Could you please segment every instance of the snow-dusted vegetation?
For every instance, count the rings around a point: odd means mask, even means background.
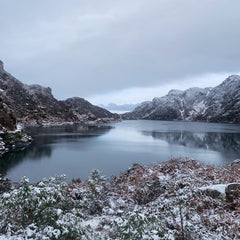
[[[19,185],[0,195],[0,239],[227,239],[240,239],[239,218],[239,207],[240,201],[239,197],[240,175],[239,162],[235,162],[232,166],[217,168],[188,159],[173,159],[163,163],[145,166],[136,164],[124,173],[108,182],[97,170],[92,171],[88,181],[83,182],[79,179],[75,180],[70,183],[65,183],[65,177],[61,176],[43,180],[36,184],[31,184],[25,176]]]

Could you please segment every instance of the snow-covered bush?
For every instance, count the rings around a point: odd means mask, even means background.
[[[109,195],[109,190],[106,183],[106,177],[101,175],[99,170],[93,170],[90,175],[88,179],[85,183],[75,185],[75,196],[76,200],[75,202],[75,206],[83,211],[84,214],[97,215],[101,214],[102,212],[103,207],[103,203],[107,198],[108,193]]]
[[[93,169],[89,177],[88,182],[92,185],[98,184],[102,184],[106,182],[106,177],[100,174],[100,171],[96,169]]]
[[[0,232],[9,236],[20,235],[28,235],[29,237],[34,236],[34,239],[84,239],[90,232],[88,228],[84,229],[80,226],[81,220],[81,214],[75,209],[68,209],[68,204],[71,205],[71,198],[65,196],[64,191],[66,185],[65,181],[65,176],[56,176],[58,177],[41,180],[37,185],[30,184],[28,178],[24,177],[23,178],[19,187],[8,193],[3,194],[0,198],[0,207],[1,211],[0,226]]]
[[[150,240],[159,239],[164,236],[164,231],[160,221],[155,215],[146,215],[137,210],[134,211],[129,213],[128,212],[127,216],[123,216],[118,218],[114,221],[113,227],[115,231],[116,237],[118,239],[146,239]]]

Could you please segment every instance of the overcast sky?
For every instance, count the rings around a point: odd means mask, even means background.
[[[223,81],[226,75],[240,73],[240,0],[234,0],[123,0],[119,1],[105,0],[0,0],[0,58],[5,64],[5,69],[23,82],[29,84],[35,83],[51,87],[55,96],[59,99],[75,96],[84,97],[96,104],[112,102],[119,103],[133,103],[150,100],[154,97],[164,95],[172,88],[184,89],[195,86],[203,87],[216,85]]]

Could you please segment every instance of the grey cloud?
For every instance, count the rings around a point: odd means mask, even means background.
[[[194,76],[207,73],[230,72],[239,71],[240,53],[239,43],[240,39],[240,2],[236,0],[229,1],[209,0],[198,1],[194,0],[141,0],[103,1],[99,0],[89,1],[55,1],[0,0],[0,4],[4,10],[0,17],[0,27],[1,31],[0,46],[1,58],[5,63],[6,69],[26,83],[39,83],[53,88],[57,97],[61,98],[76,95],[85,97],[91,95],[128,88],[150,86],[173,83],[187,76]]]

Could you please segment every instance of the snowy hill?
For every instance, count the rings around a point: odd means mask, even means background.
[[[115,113],[122,112],[128,112],[132,111],[138,106],[140,105],[138,104],[120,104],[110,103],[107,105],[101,105],[103,104],[99,105],[99,106],[108,110],[112,112],[117,112]]]
[[[137,107],[131,112],[121,115],[125,119],[141,119],[164,120],[176,120],[199,121],[222,122],[240,123],[240,76],[234,75],[229,77],[220,85],[214,88],[191,88],[184,91],[176,90],[172,90],[165,96],[158,98],[154,98],[152,101],[144,102]]]

